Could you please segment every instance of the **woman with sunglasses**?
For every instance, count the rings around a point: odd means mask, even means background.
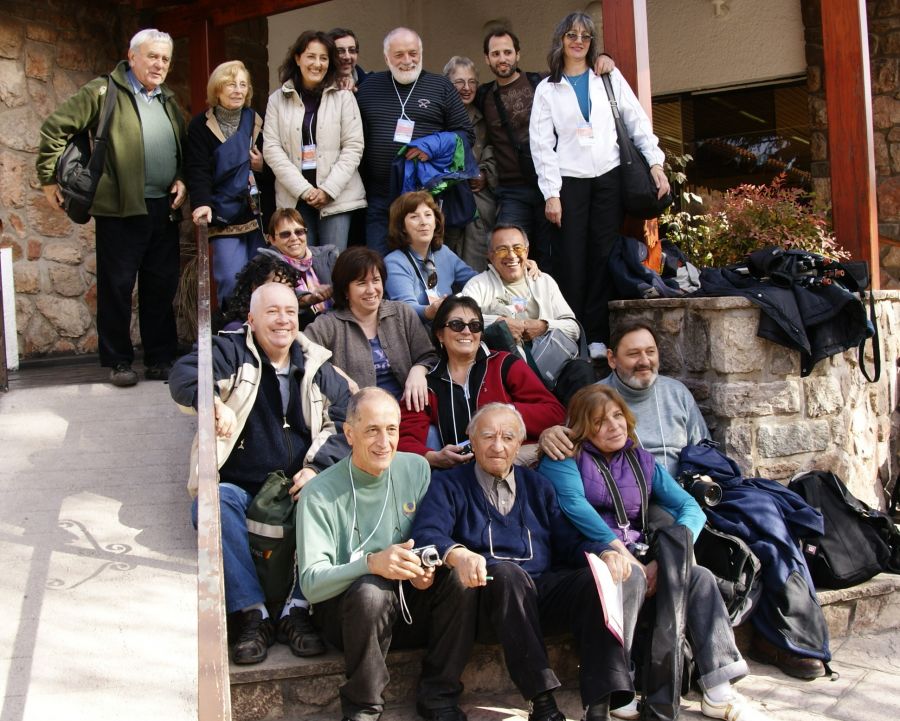
[[[299,271],[300,275],[295,288],[300,309],[299,323],[301,330],[319,314],[330,310],[332,306],[332,271],[338,256],[338,250],[334,245],[311,246],[307,242],[308,230],[299,211],[293,208],[278,208],[271,216],[268,229],[267,240],[270,247],[259,250],[261,254],[268,254],[286,263]]]
[[[440,350],[441,361],[426,377],[428,389],[426,407],[418,412],[403,410],[398,450],[422,454],[434,468],[449,468],[471,459],[466,430],[475,411],[487,403],[496,402],[512,404],[521,414],[526,424],[526,440],[520,452],[520,462],[536,459],[536,440],[542,431],[565,417],[565,409],[547,389],[527,364],[516,355],[503,351],[490,351],[481,344],[484,322],[480,307],[471,297],[456,294],[445,299],[436,313],[432,327],[432,335]]]
[[[332,272],[334,310],[319,317],[304,330],[305,336],[332,351],[331,362],[349,376],[359,387],[378,386],[392,395],[407,409],[417,411],[425,407],[427,396],[426,373],[439,361],[432,342],[416,314],[407,304],[383,299],[384,261],[378,252],[363,246],[354,246],[340,254]]]
[[[648,503],[653,501],[674,518],[674,523],[687,527],[694,542],[702,531],[706,518],[699,505],[648,452],[639,446],[635,430],[635,418],[617,391],[602,383],[579,389],[569,404],[569,427],[576,450],[574,458],[558,461],[543,457],[538,469],[554,484],[561,509],[584,536],[591,540],[608,544],[641,571],[646,580],[646,596],[655,595],[659,570],[658,561],[649,559],[646,534]],[[687,631],[703,694],[701,710],[707,717],[734,720],[754,717],[744,698],[732,690],[730,683],[748,674],[748,667],[736,647],[729,617],[713,576],[706,568],[694,565],[691,569],[686,599]],[[626,609],[626,651],[630,651],[630,640],[637,614]],[[639,718],[636,706],[631,706],[611,712],[619,718]]]
[[[595,24],[588,13],[572,12],[556,28],[548,58],[550,75],[536,87],[529,129],[531,153],[545,205],[545,216],[554,226],[553,253],[553,275],[577,317],[584,325],[589,343],[607,343],[609,336],[608,302],[612,299],[612,283],[606,268],[610,250],[622,224],[623,212],[619,174],[619,152],[613,115],[602,78],[593,72],[598,53]],[[647,115],[620,72],[613,70],[609,75],[621,117],[634,142],[649,164],[661,198],[670,187],[663,171],[664,156]],[[592,355],[601,353],[603,349],[593,344]]]

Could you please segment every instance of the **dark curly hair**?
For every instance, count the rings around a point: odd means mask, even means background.
[[[222,324],[226,325],[235,321],[242,323],[246,321],[250,306],[250,299],[254,290],[266,282],[276,282],[288,285],[293,291],[299,281],[301,275],[299,270],[285,262],[267,253],[260,253],[248,262],[236,276],[236,285],[233,293],[226,302],[222,315]]]

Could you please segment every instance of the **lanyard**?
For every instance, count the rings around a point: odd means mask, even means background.
[[[303,124],[303,135],[306,136],[301,138],[302,145],[312,144],[316,143],[314,127],[316,115],[317,115],[318,107],[312,114],[304,117]],[[309,139],[309,143],[305,142],[307,137]],[[306,121],[308,116],[308,122]]]
[[[391,79],[401,108],[400,118],[412,121],[405,112],[405,108],[414,91],[419,78],[417,77],[410,90],[405,101],[401,99],[396,81],[392,75]]]
[[[426,280],[419,269],[416,256],[415,260],[408,248],[404,248],[404,252],[413,267],[415,272],[423,286],[427,299],[429,289]],[[428,254],[427,252],[425,258],[421,260],[423,267],[425,262],[428,258]],[[431,260],[434,264],[433,254]],[[436,271],[436,265],[435,267],[435,273]]]
[[[358,546],[353,553],[362,552],[365,546],[373,537],[380,527],[385,514],[386,508],[391,491],[391,484],[392,480],[390,468],[388,474],[383,505],[378,520],[375,524],[371,532]],[[361,538],[361,532],[357,527],[357,502],[351,461],[349,465],[350,480],[354,510],[353,521],[350,529],[351,541],[352,548],[352,534],[355,527],[359,538]]]

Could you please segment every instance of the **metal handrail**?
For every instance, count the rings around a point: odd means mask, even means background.
[[[231,711],[221,539],[221,525],[216,451],[212,359],[210,282],[207,223],[202,222],[199,227],[197,247],[198,302],[198,473],[199,477],[198,502],[198,721],[231,721]]]

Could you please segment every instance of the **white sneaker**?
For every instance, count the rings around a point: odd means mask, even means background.
[[[593,359],[605,358],[607,353],[607,348],[605,344],[601,342],[593,342],[588,345],[589,356]]]
[[[632,721],[640,718],[639,701],[637,695],[629,704],[615,709],[610,709],[610,716],[617,718]]]
[[[701,703],[701,711],[706,717],[728,721],[762,721],[768,717],[753,707],[752,703],[742,695],[733,691],[731,697],[719,703],[714,703],[704,694]]]

